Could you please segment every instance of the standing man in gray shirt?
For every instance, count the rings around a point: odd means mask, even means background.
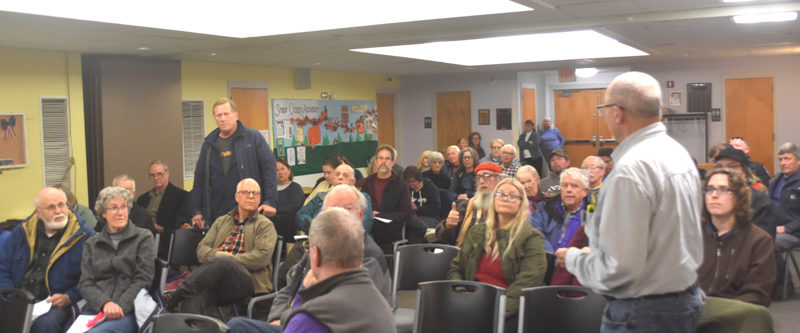
[[[601,293],[609,300],[602,322],[602,332],[692,332],[703,308],[703,295],[697,284],[696,270],[702,262],[701,213],[702,198],[696,167],[687,151],[668,135],[660,119],[662,96],[659,83],[647,73],[629,72],[615,78],[606,92],[604,105],[596,107],[602,111],[611,132],[621,143],[612,155],[615,162],[614,172],[607,178],[600,192],[596,210],[588,216],[585,228],[590,247],[559,249],[556,253],[559,262],[584,285]]]

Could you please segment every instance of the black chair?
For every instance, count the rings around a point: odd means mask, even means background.
[[[172,236],[170,243],[170,249],[167,262],[171,266],[196,266],[200,265],[197,256],[197,247],[199,243],[203,238],[205,236],[206,230],[200,229],[176,229]]]
[[[484,283],[472,281],[433,281],[420,283],[417,293],[417,304],[415,314],[414,332],[460,333],[465,332],[502,332],[505,319],[505,290],[496,286]]]
[[[392,302],[394,317],[398,332],[409,332],[413,329],[414,317],[414,309],[398,308],[399,291],[408,290],[416,290],[419,283],[429,281],[446,280],[451,261],[458,255],[459,248],[454,246],[438,244],[412,244],[398,247],[394,256],[394,262]]]
[[[282,263],[282,259],[284,243],[283,237],[279,235],[276,242],[276,246],[271,259],[273,264],[272,267],[272,278],[273,292],[253,297],[249,299],[247,307],[247,315],[249,318],[253,318],[253,310],[256,303],[269,300],[273,300],[276,295],[278,290],[280,290],[278,281],[279,279],[279,270]]]
[[[33,295],[28,291],[22,289],[12,288],[0,288],[0,320],[3,332],[14,333],[26,333],[30,330],[32,312],[35,299]]]
[[[568,333],[599,332],[600,330],[603,313],[607,302],[605,298],[595,293],[590,289],[578,286],[544,286],[523,289],[519,301],[519,332],[563,332]]]
[[[783,289],[782,300],[786,300],[788,296],[788,292],[789,282],[792,278],[791,273],[789,269],[789,263],[791,262],[795,272],[800,279],[800,269],[796,260],[793,254],[795,251],[800,252],[800,247],[795,247],[786,251],[783,258],[784,273],[783,282]]]
[[[226,333],[230,331],[226,324],[215,318],[196,314],[180,313],[167,313],[154,316],[150,333]]]

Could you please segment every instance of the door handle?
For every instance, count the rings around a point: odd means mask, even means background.
[[[603,137],[604,136],[599,136],[599,142],[601,146],[605,143],[605,141]]]

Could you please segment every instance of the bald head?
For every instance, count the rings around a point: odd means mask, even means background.
[[[660,112],[662,104],[662,93],[658,81],[648,74],[640,72],[627,72],[616,77],[609,86],[606,92],[606,104],[617,104],[624,111],[630,115],[647,118],[660,118]]]
[[[68,222],[70,211],[67,205],[67,198],[65,193],[59,189],[51,187],[44,187],[38,194],[34,201],[39,219],[44,223],[45,231],[51,233],[64,228]]]
[[[355,182],[354,169],[349,165],[345,163],[342,163],[335,169],[334,174],[336,178],[336,182],[335,185],[342,185],[342,184],[354,186]]]

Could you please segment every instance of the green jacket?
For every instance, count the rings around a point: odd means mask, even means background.
[[[511,250],[507,255],[503,255],[508,244],[509,236],[508,230],[497,230],[496,235],[504,276],[509,285],[506,291],[507,298],[505,316],[517,315],[521,290],[524,288],[544,285],[544,278],[546,271],[546,258],[544,246],[544,236],[527,223],[523,222],[524,224]],[[484,253],[484,245],[486,233],[486,223],[478,223],[469,230],[458,255],[452,262],[448,275],[449,280],[463,280],[474,281],[481,257]]]
[[[255,293],[267,293],[274,290],[271,282],[272,262],[272,256],[277,240],[277,232],[272,222],[268,218],[256,212],[244,223],[245,253],[234,255],[233,258],[249,271],[252,277],[254,290]],[[226,240],[235,224],[234,216],[238,211],[236,207],[227,214],[221,216],[214,222],[204,238],[197,246],[197,257],[201,263],[216,253],[218,247]]]

